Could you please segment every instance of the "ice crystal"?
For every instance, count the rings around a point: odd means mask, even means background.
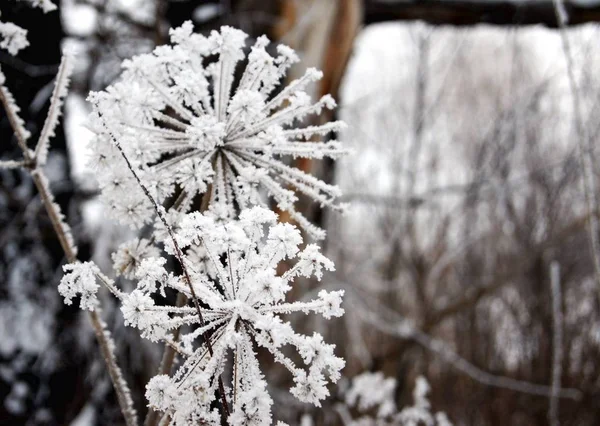
[[[183,218],[175,238],[184,253],[183,259],[194,290],[193,294],[185,277],[166,272],[164,259],[150,258],[143,261],[137,272],[137,288],[123,299],[122,311],[127,324],[141,330],[143,336],[154,341],[169,340],[186,359],[173,376],[160,375],[153,378],[147,386],[147,397],[152,408],[171,413],[175,425],[185,425],[203,422],[219,424],[219,414],[213,410],[218,379],[226,369],[232,370],[231,390],[226,396],[233,405],[228,422],[233,425],[272,425],[271,412],[272,400],[258,362],[256,350],[257,346],[265,349],[292,374],[295,383],[290,392],[300,400],[320,406],[320,401],[330,394],[326,384],[338,381],[344,361],[334,355],[334,345],[325,343],[319,334],[305,335],[297,333],[281,316],[292,312],[317,313],[327,318],[342,316],[341,306],[343,291],[319,291],[317,299],[307,302],[285,302],[295,277],[321,276],[323,270],[333,270],[333,263],[319,252],[315,245],[309,245],[303,250],[298,249],[303,240],[299,230],[290,224],[276,223],[277,215],[259,206],[241,211],[240,219],[222,224],[210,215],[190,213]],[[160,305],[156,295],[162,293],[166,287],[182,293],[190,300],[196,296],[202,303],[202,321],[195,307]],[[295,348],[302,361],[300,366],[284,353],[284,348]],[[285,273],[279,274],[276,269],[281,261],[298,259]],[[178,344],[170,339],[172,331],[183,326],[181,339]],[[212,357],[202,339],[208,335],[212,344]],[[205,262],[197,262],[200,245]],[[167,240],[167,250],[175,250]]]
[[[101,272],[93,262],[85,262],[83,263],[75,263],[64,265],[63,270],[65,273],[58,287],[59,293],[64,297],[64,304],[71,305],[73,298],[80,296],[80,305],[81,309],[93,311],[98,304],[97,292],[100,287],[96,281],[96,275]]]
[[[0,22],[0,48],[7,50],[13,56],[29,45],[27,38],[27,30],[24,29],[11,22]]]
[[[120,80],[102,92],[91,94],[89,98],[94,107],[90,124],[97,134],[91,164],[99,173],[103,193],[118,218],[138,227],[151,220],[151,213],[133,177],[124,173],[119,153],[110,143],[116,139],[134,165],[140,169],[140,176],[154,192],[158,202],[183,212],[190,211],[201,194],[210,193],[212,204],[220,204],[223,212],[234,219],[243,209],[267,203],[260,193],[266,193],[307,231],[317,238],[324,238],[324,232],[307,221],[294,207],[297,190],[325,206],[337,208],[336,199],[340,194],[339,189],[289,165],[282,157],[335,158],[344,152],[339,142],[320,140],[344,126],[339,121],[318,125],[305,125],[307,117],[335,107],[333,98],[327,95],[313,103],[304,89],[321,78],[322,73],[311,67],[304,76],[277,91],[289,67],[298,60],[293,50],[283,45],[276,46],[277,56],[272,56],[266,51],[270,41],[264,36],[258,38],[246,57],[245,50],[247,35],[242,31],[225,26],[206,37],[194,32],[190,21],[170,32],[172,45],[158,46],[152,53],[140,55],[124,62],[125,69]],[[240,82],[235,84],[237,70]]]
[[[346,401],[349,406],[356,406],[361,412],[365,412],[375,407],[378,407],[377,414],[378,417],[385,417],[393,414],[396,410],[396,405],[394,401],[394,394],[396,386],[396,380],[393,378],[387,378],[379,371],[374,373],[364,373],[353,378],[352,382],[352,386],[346,395]]]
[[[412,406],[405,407],[398,412],[394,399],[396,380],[392,378],[385,378],[381,372],[367,372],[355,377],[352,381],[352,386],[346,394],[346,403],[351,407],[357,407],[360,413],[365,413],[377,407],[376,417],[363,416],[352,422],[350,426],[416,426],[420,425],[437,426],[453,426],[444,412],[431,413],[431,405],[427,397],[430,388],[426,379],[421,376],[417,377],[413,393],[414,402]]]
[[[112,256],[114,270],[117,275],[122,275],[126,278],[133,279],[135,275],[144,259],[152,257],[157,257],[160,255],[160,251],[148,239],[139,239],[135,239],[121,244],[116,252]]]
[[[20,1],[28,3],[33,7],[41,8],[45,14],[46,13],[57,9],[57,7],[52,1],[48,0],[20,0]]]
[[[11,22],[0,22],[0,48],[8,51],[11,55],[15,56],[21,50],[30,45],[27,39],[27,30]],[[56,5],[49,0],[19,0],[28,3],[33,7],[41,8],[46,13],[57,9]]]

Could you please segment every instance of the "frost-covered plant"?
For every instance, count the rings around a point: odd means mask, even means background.
[[[143,260],[150,257],[160,257],[160,252],[157,247],[153,245],[151,241],[147,239],[135,239],[121,244],[116,252],[112,256],[114,270],[117,275],[121,275],[129,279],[135,278],[136,274],[140,267]]]
[[[13,23],[0,21],[0,48],[7,50],[13,56],[29,45],[27,38],[27,30]],[[19,0],[28,3],[32,6],[41,8],[46,13],[56,9],[56,5],[49,0]]]
[[[101,281],[119,299],[125,324],[138,329],[143,337],[166,345],[185,360],[173,376],[161,373],[148,382],[146,395],[151,407],[175,425],[206,424],[259,425],[272,424],[271,399],[256,354],[260,347],[291,373],[294,383],[290,391],[298,400],[319,406],[329,392],[327,385],[338,380],[344,363],[319,334],[299,335],[282,316],[296,312],[317,313],[328,319],[342,315],[342,291],[319,291],[317,299],[307,302],[285,301],[297,276],[321,278],[324,272],[335,268],[313,243],[299,250],[303,241],[300,231],[293,224],[277,223],[277,215],[264,207],[263,190],[311,235],[322,238],[325,234],[293,209],[297,190],[328,206],[333,206],[339,190],[281,161],[281,156],[313,158],[334,157],[343,152],[337,141],[322,142],[317,139],[343,127],[341,122],[293,128],[308,115],[336,106],[329,95],[313,104],[304,89],[322,75],[313,69],[280,91],[275,90],[289,68],[298,58],[290,48],[278,45],[276,58],[267,53],[268,40],[261,36],[253,46],[234,91],[235,68],[244,59],[245,33],[226,26],[206,37],[193,33],[189,22],[171,32],[172,46],[163,46],[126,62],[121,80],[103,92],[89,95],[94,108],[89,125],[96,131],[92,164],[102,187],[102,193],[116,217],[134,226],[153,225],[152,237],[123,243],[112,257],[116,274],[135,281],[135,290],[124,293],[91,262],[67,264],[59,290],[69,305],[78,296],[81,308],[93,311],[98,304],[97,291]],[[175,257],[181,269],[180,275],[170,271],[160,248]],[[168,304],[167,290],[179,293],[176,304]],[[197,212],[201,194],[205,213]],[[282,260],[291,267],[282,274]]]
[[[143,259],[137,271],[137,285],[133,293],[120,295],[125,323],[140,330],[142,336],[154,341],[168,341],[185,360],[174,376],[157,375],[148,383],[146,395],[151,406],[170,415],[175,425],[219,423],[219,414],[214,405],[221,375],[230,365],[232,384],[225,397],[230,401],[232,409],[229,419],[231,425],[271,425],[271,398],[257,359],[256,347],[264,348],[293,375],[294,385],[290,392],[300,400],[317,405],[328,395],[327,383],[338,381],[344,361],[334,355],[334,345],[326,344],[318,333],[308,336],[296,333],[288,322],[282,320],[281,315],[297,312],[322,314],[326,319],[343,315],[341,304],[343,291],[319,291],[318,299],[308,302],[286,302],[285,298],[297,276],[322,278],[323,270],[333,270],[333,263],[319,252],[317,245],[309,245],[300,251],[302,240],[299,230],[290,224],[276,223],[277,217],[272,211],[255,207],[242,211],[239,220],[220,223],[208,215],[193,213],[186,215],[175,238],[180,248],[187,251],[182,257],[188,275],[176,276],[165,269],[166,259],[150,257]],[[60,291],[67,297],[83,292],[86,301],[93,300],[87,292],[91,287],[81,288],[81,271],[92,272],[88,266],[79,264],[77,268],[68,267],[61,286],[72,287],[72,291]],[[200,301],[203,305],[199,314],[199,305],[178,307],[157,303],[169,288],[185,295],[187,299]],[[280,274],[276,270],[281,261],[298,259],[286,273]],[[283,352],[294,347],[303,361],[300,366]],[[180,343],[173,340],[172,333],[183,326]],[[203,341],[204,337],[210,339],[212,356]],[[167,240],[167,250],[174,250]],[[185,282],[189,275],[191,287]]]
[[[44,168],[47,162],[50,139],[55,135],[55,129],[59,122],[62,106],[68,90],[73,63],[73,56],[66,51],[61,61],[50,101],[50,106],[43,126],[34,148],[30,149],[29,144],[30,132],[26,129],[24,120],[20,117],[20,109],[10,91],[5,85],[6,79],[0,68],[0,101],[22,153],[22,160],[0,160],[0,169],[14,169],[21,168],[28,171],[40,195],[41,202],[48,215],[56,236],[65,255],[70,264],[65,267],[65,271],[69,271],[69,277],[59,285],[59,292],[64,296],[66,304],[71,304],[74,297],[81,297],[80,306],[88,311],[91,325],[94,329],[100,352],[104,360],[127,426],[135,426],[137,422],[137,414],[132,401],[130,391],[118,365],[114,352],[115,347],[111,335],[102,319],[96,294],[99,287],[96,282],[96,278],[104,282],[115,294],[119,292],[112,287],[112,282],[99,273],[99,269],[91,263],[80,264],[77,259],[77,247],[59,205],[55,202]],[[48,0],[28,0],[31,5],[42,8],[45,12],[55,9],[55,5]],[[27,43],[21,39],[15,47],[14,40],[4,46],[13,50]]]
[[[11,22],[4,22],[0,21],[0,48],[7,50],[13,56],[29,45],[27,38],[27,30],[26,30]]]
[[[262,190],[275,200],[279,209],[285,211],[314,237],[323,238],[325,234],[294,209],[298,191],[324,205],[340,208],[335,202],[340,193],[338,189],[284,162],[282,156],[311,158],[336,157],[344,152],[337,141],[323,142],[319,139],[344,127],[342,122],[300,126],[306,117],[335,107],[335,101],[327,94],[314,104],[305,90],[308,85],[320,79],[323,73],[311,68],[303,76],[277,92],[288,68],[299,59],[291,48],[277,45],[277,57],[266,52],[270,41],[264,36],[257,39],[246,58],[244,49],[247,35],[239,30],[224,26],[207,37],[193,33],[191,21],[170,32],[172,45],[159,46],[151,53],[137,56],[123,63],[125,69],[119,81],[102,92],[91,94],[89,98],[94,108],[90,125],[97,134],[93,147],[92,167],[96,170],[104,198],[118,219],[138,227],[152,220],[152,209],[130,173],[124,167],[118,151],[111,142],[117,140],[159,203],[179,212],[191,211],[200,194],[210,193],[212,202],[223,215],[233,218],[241,211],[254,205],[266,205],[260,195]],[[237,70],[240,82],[235,84]]]
[[[393,414],[397,409],[394,399],[394,394],[396,386],[396,380],[393,378],[387,378],[380,372],[371,373],[367,372],[353,378],[351,387],[346,394],[345,398],[346,402],[349,406],[356,406],[359,411],[366,412],[377,407],[377,417],[382,418]]]
[[[97,292],[100,287],[96,281],[96,275],[101,273],[99,269],[93,262],[86,262],[82,263],[75,263],[64,265],[63,268],[65,274],[58,287],[58,291],[64,299],[64,304],[71,305],[74,298],[79,297],[81,309],[93,311],[98,305]]]
[[[45,13],[56,10],[57,8],[56,4],[55,4],[50,0],[18,0],[22,2],[28,3],[33,7],[41,8],[44,12]]]
[[[431,412],[431,405],[427,397],[430,388],[426,379],[420,375],[416,380],[413,396],[414,401],[413,405],[398,411],[394,398],[396,383],[395,378],[387,378],[380,372],[367,372],[353,378],[351,387],[347,392],[345,398],[348,407],[355,407],[362,414],[377,409],[374,417],[364,415],[350,423],[354,426],[450,426],[452,425],[445,413],[439,412],[435,414]]]

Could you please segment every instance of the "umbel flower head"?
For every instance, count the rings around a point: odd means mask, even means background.
[[[294,207],[298,191],[315,200],[323,206],[340,207],[335,204],[339,189],[287,164],[285,158],[335,158],[345,152],[337,141],[320,141],[326,136],[343,128],[344,124],[338,121],[319,125],[305,125],[306,118],[335,107],[335,102],[329,94],[313,103],[305,89],[323,75],[315,69],[308,69],[303,76],[277,91],[289,67],[299,59],[291,48],[278,44],[276,57],[266,52],[270,41],[264,36],[257,39],[246,58],[245,49],[247,35],[242,31],[225,26],[206,37],[194,32],[190,21],[170,32],[172,45],[159,46],[151,53],[138,56],[124,62],[125,70],[119,82],[89,97],[94,107],[91,125],[97,134],[91,163],[99,173],[103,194],[119,218],[137,226],[147,223],[152,215],[152,210],[132,177],[125,169],[118,151],[110,143],[117,140],[159,202],[180,212],[190,211],[201,195],[209,191],[211,202],[222,206],[218,209],[233,218],[245,208],[266,203],[260,193],[265,193],[314,237],[323,238],[324,232],[307,221]],[[239,78],[235,85],[237,70]]]
[[[141,330],[143,336],[154,341],[163,340],[169,342],[186,359],[173,376],[158,375],[148,383],[146,395],[151,406],[157,410],[168,412],[176,425],[203,424],[219,424],[219,413],[214,409],[219,377],[230,377],[232,381],[225,392],[231,407],[228,423],[232,425],[270,425],[272,400],[258,362],[256,350],[259,346],[271,353],[275,361],[285,367],[292,375],[294,382],[291,393],[301,401],[318,405],[329,394],[327,384],[338,380],[345,361],[334,355],[334,345],[325,343],[318,333],[309,336],[296,333],[288,322],[281,319],[281,315],[297,312],[322,314],[326,319],[343,315],[341,304],[343,291],[319,291],[317,299],[306,302],[287,302],[285,298],[297,276],[322,278],[323,270],[333,270],[333,263],[320,253],[317,245],[309,245],[301,252],[298,247],[303,241],[299,230],[290,224],[277,223],[276,214],[259,206],[242,211],[239,220],[222,223],[200,213],[187,214],[174,238],[186,253],[182,255],[194,292],[185,280],[166,271],[164,259],[148,258],[142,261],[137,273],[137,288],[131,294],[123,294],[122,310],[126,324]],[[162,305],[156,301],[166,288],[174,289],[191,299],[197,297],[202,303],[202,321],[194,307]],[[284,259],[298,259],[285,274],[277,274],[277,265]],[[293,348],[300,356],[295,362],[283,352]],[[170,333],[180,327],[182,334],[179,342],[174,342]],[[208,335],[212,345],[212,357],[203,339]]]

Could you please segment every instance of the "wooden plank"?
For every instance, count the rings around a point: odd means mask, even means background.
[[[525,2],[509,1],[499,1],[489,2],[470,0],[421,0],[407,1],[365,0],[364,25],[393,21],[421,20],[432,24],[439,25],[469,26],[483,23],[500,26],[523,25],[542,25],[552,28],[557,28],[557,21],[553,2],[549,0],[529,1]],[[600,2],[586,6],[570,1],[565,1],[564,5],[569,17],[568,25],[577,25],[592,22],[600,22]]]

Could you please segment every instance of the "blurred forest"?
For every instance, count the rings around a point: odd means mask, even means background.
[[[436,411],[444,411],[455,425],[600,425],[600,278],[597,189],[600,172],[595,145],[600,133],[600,29],[600,5],[566,4],[567,22],[557,19],[552,1],[517,6],[503,2],[409,2],[345,0],[225,0],[218,2],[187,0],[62,0],[58,11],[45,15],[14,0],[1,0],[1,18],[28,28],[31,45],[16,58],[0,51],[0,63],[32,134],[40,133],[63,45],[77,51],[77,61],[71,93],[67,99],[64,128],[53,141],[47,171],[54,191],[78,241],[81,259],[94,259],[100,266],[110,268],[110,254],[129,236],[124,229],[104,221],[94,181],[84,166],[89,131],[81,128],[87,114],[86,93],[104,88],[118,77],[122,60],[167,42],[168,29],[191,19],[197,31],[208,32],[225,24],[238,27],[254,37],[264,34],[299,51],[302,59],[290,80],[312,65],[325,71],[314,97],[330,93],[339,101],[338,116],[350,125],[341,138],[355,153],[335,163],[296,159],[298,167],[341,185],[349,210],[343,217],[304,203],[304,213],[329,231],[325,253],[335,261],[337,270],[321,282],[304,282],[294,291],[308,300],[322,288],[345,288],[345,317],[326,323],[299,324],[299,328],[318,329],[347,361],[343,380],[320,409],[304,406],[277,389],[290,387],[275,365],[268,370],[277,418],[292,424],[340,425],[359,414],[343,402],[353,377],[369,370],[397,380],[394,398],[399,407],[411,403],[416,377],[422,374],[431,385],[430,400]],[[25,172],[0,169],[0,425],[119,425],[123,421],[87,320],[77,309],[63,305],[56,290],[64,258],[30,179]],[[156,370],[162,350],[123,326],[121,314],[106,298],[105,318],[117,342],[118,359],[131,385],[138,411],[145,413],[144,386]],[[0,158],[19,157],[4,110],[0,114]]]

